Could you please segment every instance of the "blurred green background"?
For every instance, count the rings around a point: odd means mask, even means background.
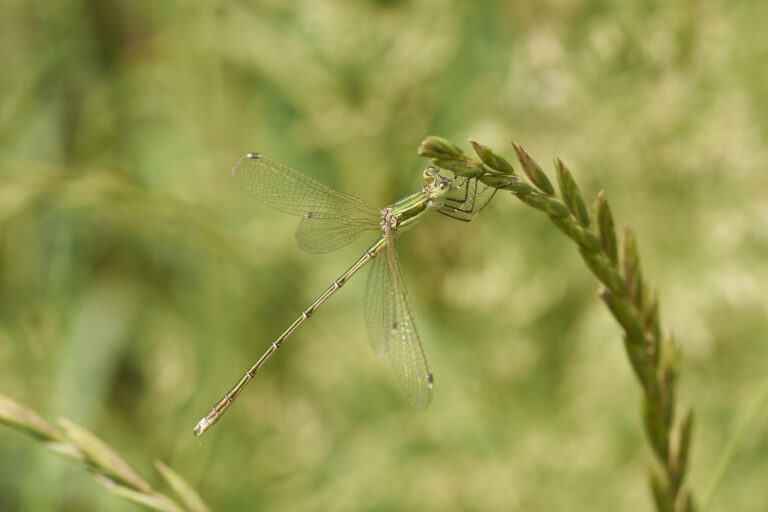
[[[367,248],[368,239],[328,255],[306,255],[292,245],[296,219],[255,202],[231,183],[230,166],[245,151],[263,151],[337,188],[382,206],[421,187],[418,143],[434,133],[463,145],[470,135],[512,158],[511,139],[520,143],[552,174],[551,158],[563,157],[589,199],[604,188],[619,227],[635,228],[647,277],[660,294],[664,329],[675,334],[680,347],[680,403],[698,414],[689,482],[698,490],[765,376],[768,363],[768,76],[767,3],[709,0],[614,2],[579,0],[488,2],[388,1],[140,2],[91,0],[52,2],[3,0],[0,14],[0,391],[50,419],[66,417],[95,432],[147,475],[157,457],[181,472],[216,510],[653,510],[645,476],[652,459],[641,428],[639,389],[623,352],[620,330],[595,295],[596,285],[572,244],[542,215],[502,192],[471,225],[434,215],[400,239],[399,252],[436,378],[435,399],[426,414],[410,408],[385,358],[376,358],[365,339],[361,302],[365,277],[356,277],[291,338],[219,424],[198,442],[191,436],[195,423],[284,328]],[[0,510],[137,510],[101,488],[81,471],[5,427],[0,430]],[[761,419],[712,504],[712,510],[764,510],[768,499],[768,425]]]

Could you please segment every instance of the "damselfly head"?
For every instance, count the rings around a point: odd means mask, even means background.
[[[450,171],[439,169],[435,167],[428,167],[423,174],[425,181],[432,186],[437,197],[442,197],[455,188],[456,175]]]
[[[440,171],[437,167],[431,166],[426,168],[423,172],[423,177],[424,181],[428,184],[432,183],[435,179],[440,173]]]

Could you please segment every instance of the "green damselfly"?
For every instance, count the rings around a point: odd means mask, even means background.
[[[260,368],[296,329],[368,262],[374,261],[365,287],[364,310],[370,343],[377,354],[388,353],[398,380],[413,406],[424,411],[431,402],[434,382],[425,351],[414,321],[410,302],[394,245],[397,236],[414,225],[430,210],[464,221],[471,221],[493,197],[497,189],[479,182],[476,176],[467,178],[431,166],[424,171],[425,187],[380,210],[353,196],[336,191],[302,173],[270,158],[256,153],[249,153],[237,160],[232,171],[234,180],[242,189],[262,202],[279,210],[302,217],[295,234],[297,245],[307,252],[323,253],[345,246],[366,231],[380,231],[380,236],[349,269],[336,279],[269,347],[237,383],[199,422],[193,432],[198,437],[217,422]]]

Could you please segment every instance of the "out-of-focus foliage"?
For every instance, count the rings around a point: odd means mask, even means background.
[[[768,357],[768,79],[764,30],[768,3],[699,0],[634,2],[552,0],[544,2],[330,1],[203,2],[35,1],[5,0],[0,9],[0,391],[50,418],[65,416],[100,436],[146,474],[158,457],[180,472],[216,510],[652,510],[644,469],[651,460],[638,415],[639,395],[615,325],[595,295],[596,285],[570,244],[548,221],[502,194],[470,225],[435,215],[401,238],[398,248],[436,377],[435,399],[426,414],[410,409],[385,361],[370,353],[362,320],[363,277],[356,277],[289,340],[225,417],[198,444],[191,435],[193,425],[266,347],[365,247],[364,241],[329,255],[304,255],[291,243],[295,219],[254,202],[231,183],[229,168],[246,151],[262,151],[340,189],[382,206],[418,188],[424,160],[416,157],[418,142],[432,132],[458,141],[472,135],[498,151],[513,138],[538,157],[563,157],[587,198],[605,188],[618,226],[631,225],[637,234],[647,279],[659,289],[664,326],[674,332],[681,351],[680,400],[698,413],[690,473],[692,488],[700,486],[765,374]],[[0,431],[0,510],[136,510],[8,430]],[[753,433],[713,502],[714,509],[762,510],[767,500],[768,444],[764,419]]]

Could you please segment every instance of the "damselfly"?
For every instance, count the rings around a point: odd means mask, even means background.
[[[493,197],[497,189],[479,182],[477,177],[464,177],[431,166],[424,171],[425,187],[380,210],[353,196],[336,191],[305,175],[268,157],[255,153],[250,153],[237,160],[232,170],[234,181],[245,191],[264,203],[279,210],[302,217],[295,234],[298,246],[308,252],[323,253],[345,246],[366,231],[380,231],[380,236],[349,269],[336,279],[269,347],[237,383],[199,422],[193,432],[198,437],[217,422],[260,368],[297,328],[367,263],[373,261],[365,290],[364,310],[370,343],[377,354],[388,354],[398,380],[413,406],[424,411],[431,403],[434,381],[423,345],[414,321],[412,309],[394,247],[394,243],[399,234],[410,228],[430,210],[464,221],[471,221]]]

